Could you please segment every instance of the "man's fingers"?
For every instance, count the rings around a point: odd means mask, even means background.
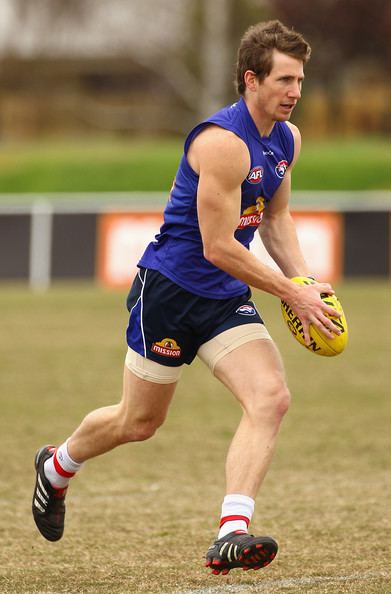
[[[321,294],[324,293],[331,295],[335,294],[335,292],[331,285],[327,283],[318,283],[317,285],[313,285],[320,289]]]
[[[310,325],[307,321],[307,323],[302,322],[302,327],[304,335],[304,339],[306,346],[309,346],[311,342],[310,331]]]
[[[303,336],[306,346],[310,346],[312,339],[310,335],[310,330],[311,324],[319,332],[329,339],[332,339],[341,334],[341,330],[336,325],[331,318],[338,319],[341,317],[341,313],[333,306],[333,302],[327,299],[327,295],[334,295],[335,293],[331,285],[327,283],[314,283],[316,284],[303,286],[302,288],[310,298],[307,304],[305,299],[296,307],[292,306],[302,323]]]
[[[308,347],[311,343],[310,330],[311,324],[319,331],[327,337],[327,338],[332,339],[341,334],[341,331],[339,327],[337,327],[331,319],[325,315],[321,314],[318,318],[314,318],[314,319],[310,321],[302,322],[303,326],[303,331],[305,343]],[[340,316],[339,312],[329,307],[330,311],[330,315],[334,317],[339,318]]]
[[[324,313],[332,317],[340,318],[341,317],[341,313],[336,310],[335,308],[328,306],[324,309]]]
[[[318,320],[314,325],[318,328],[317,329],[327,337],[331,339],[335,338],[336,335],[340,335],[341,333],[340,329],[328,318],[326,316],[323,321]]]

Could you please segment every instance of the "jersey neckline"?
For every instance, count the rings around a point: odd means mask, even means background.
[[[275,122],[271,131],[269,135],[265,136],[261,135],[257,127],[253,118],[250,113],[247,105],[245,100],[242,95],[237,103],[237,104],[241,112],[244,116],[247,121],[249,131],[258,141],[264,144],[269,144],[272,140],[276,127],[277,122]]]

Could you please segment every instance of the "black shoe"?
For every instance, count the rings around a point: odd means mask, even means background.
[[[63,489],[54,489],[44,475],[44,462],[54,455],[55,446],[43,446],[37,453],[35,457],[36,481],[32,503],[32,511],[35,522],[42,535],[49,541],[57,541],[62,537],[64,530],[65,504],[65,496],[67,488]]]
[[[252,569],[257,570],[270,564],[277,554],[278,549],[278,545],[276,541],[270,537],[255,537],[241,531],[234,531],[221,538],[216,540],[209,548],[206,557],[206,566],[211,568],[213,574],[227,574],[232,568],[243,568],[243,570]]]

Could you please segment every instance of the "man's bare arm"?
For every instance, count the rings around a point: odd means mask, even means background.
[[[290,303],[301,318],[305,335],[309,342],[309,324],[313,323],[332,338],[335,327],[325,314],[337,315],[335,310],[322,302],[319,293],[333,293],[331,286],[324,283],[304,287],[297,285],[283,275],[264,264],[248,250],[234,237],[240,218],[241,192],[241,184],[248,173],[250,166],[250,160],[247,147],[237,136],[230,132],[213,126],[208,128],[195,139],[189,152],[189,162],[200,176],[197,199],[199,224],[203,242],[205,258],[216,266],[247,284],[272,294]]]

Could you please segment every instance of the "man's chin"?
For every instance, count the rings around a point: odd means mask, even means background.
[[[277,115],[274,119],[274,121],[278,122],[282,122],[289,121],[291,116],[291,112],[290,114],[281,115]]]
[[[276,121],[284,122],[289,120],[292,114],[294,108],[292,107],[289,109],[278,109],[276,113]]]

